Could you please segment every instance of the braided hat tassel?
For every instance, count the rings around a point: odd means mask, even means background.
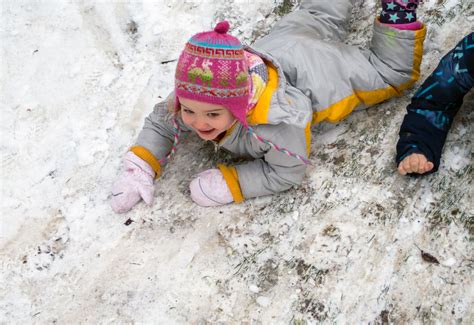
[[[170,158],[174,155],[177,149],[177,146],[180,144],[179,137],[181,133],[181,130],[177,122],[176,117],[173,120],[173,137],[174,139],[172,147],[168,155],[167,156],[160,159],[159,162],[162,165],[168,162]]]
[[[300,155],[296,154],[285,148],[282,148],[275,144],[269,140],[262,137],[256,134],[253,129],[249,125],[247,129],[251,136],[252,136],[258,140],[259,141],[269,145],[276,150],[285,154],[288,156],[293,157],[301,161],[306,165],[311,165],[311,162],[307,159],[303,157]]]
[[[250,135],[256,139],[261,142],[269,145],[276,150],[285,154],[288,156],[293,157],[301,161],[306,165],[312,165],[310,161],[302,156],[295,153],[285,148],[282,148],[269,140],[262,137],[255,133],[252,127],[249,126],[246,128]],[[178,145],[180,144],[179,137],[181,133],[181,130],[177,122],[176,117],[173,120],[173,125],[174,139],[172,147],[168,155],[164,157],[159,160],[160,164],[164,164],[168,162],[171,157],[175,154]]]

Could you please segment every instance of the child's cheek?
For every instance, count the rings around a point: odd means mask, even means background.
[[[184,123],[186,121],[186,117],[185,114],[184,114],[181,112],[178,113]]]
[[[186,114],[184,114],[181,112],[180,111],[181,118],[184,124],[188,126],[189,126],[189,125],[188,116],[187,118]]]

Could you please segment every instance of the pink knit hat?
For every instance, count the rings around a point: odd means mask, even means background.
[[[245,58],[242,44],[238,39],[228,34],[229,26],[228,21],[222,21],[215,26],[214,30],[196,34],[189,39],[179,58],[175,75],[175,96],[224,106],[245,126],[247,126],[246,115],[249,104],[251,81],[248,71],[248,64]],[[176,97],[176,107],[179,108],[179,101]]]

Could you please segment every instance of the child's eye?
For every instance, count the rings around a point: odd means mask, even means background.
[[[184,108],[183,108],[182,111],[187,114],[191,114],[194,112],[188,109]]]
[[[217,113],[208,113],[208,116],[211,117],[217,117],[221,114]]]

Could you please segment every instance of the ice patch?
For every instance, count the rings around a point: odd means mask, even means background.
[[[445,266],[451,267],[455,265],[456,265],[457,262],[455,258],[451,257],[447,259],[440,263]]]
[[[249,286],[249,290],[254,293],[258,293],[260,292],[260,288],[257,286],[252,284],[250,285]]]
[[[256,300],[257,304],[263,307],[267,307],[269,306],[271,302],[270,299],[264,296],[258,296]]]

